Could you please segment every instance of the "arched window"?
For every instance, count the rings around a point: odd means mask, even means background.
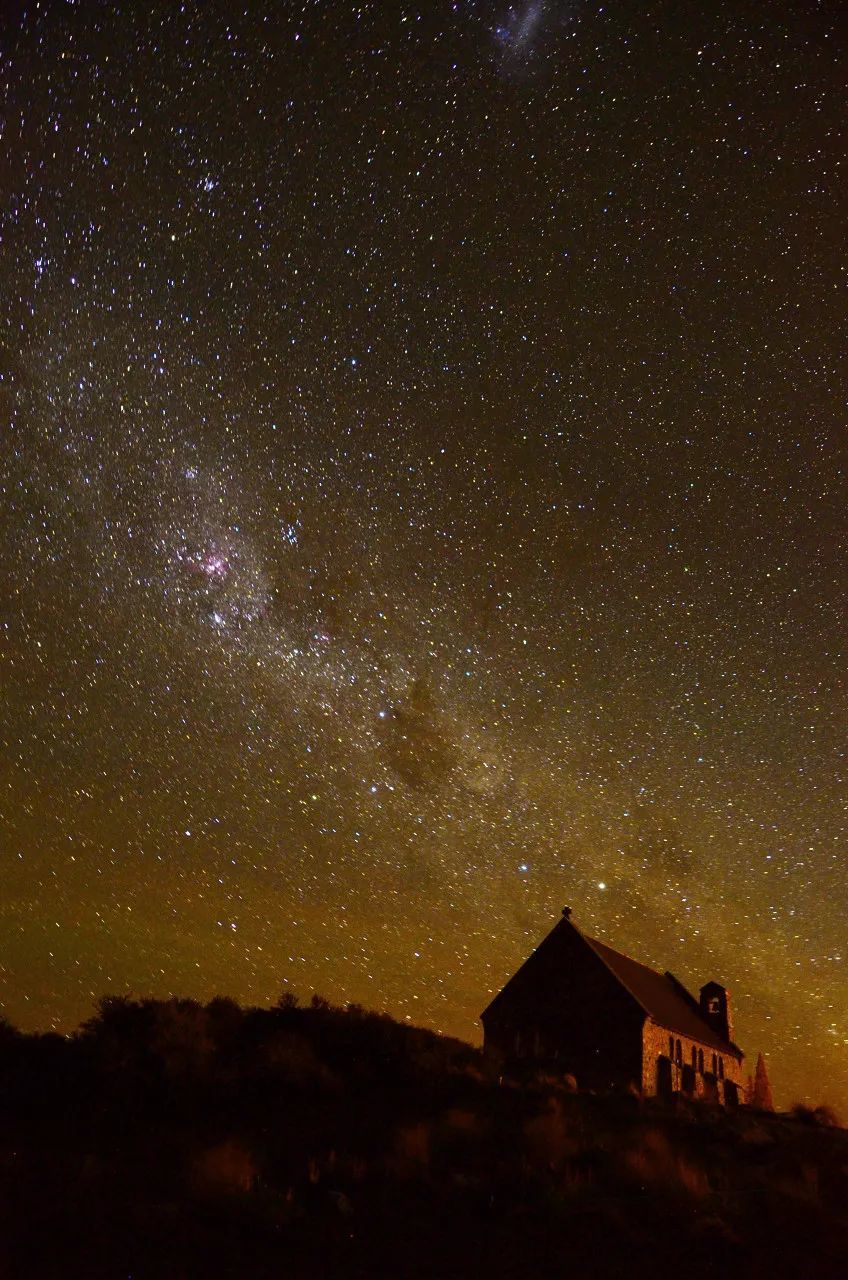
[[[676,1042],[676,1060],[678,1064],[682,1064],[682,1052],[681,1041],[678,1039]]]
[[[724,1079],[724,1069],[723,1058],[719,1057],[718,1062],[718,1072],[719,1078]]]
[[[669,1051],[668,1053],[669,1059],[673,1060],[674,1056],[674,1037],[670,1035],[669,1038]]]
[[[717,1075],[717,1057],[715,1053],[713,1053],[711,1062],[712,1072],[713,1075]]]
[[[698,1068],[699,1072],[704,1073],[704,1061],[703,1050],[699,1049],[698,1052]]]

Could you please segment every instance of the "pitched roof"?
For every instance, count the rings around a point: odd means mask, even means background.
[[[651,1018],[660,1025],[716,1049],[742,1056],[738,1047],[718,1034],[702,1015],[698,1003],[682,984],[670,973],[663,974],[614,950],[602,943],[581,933],[580,935]]]

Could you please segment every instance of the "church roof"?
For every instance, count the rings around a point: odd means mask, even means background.
[[[569,961],[557,944],[557,939],[576,936],[582,944],[591,950],[647,1017],[663,1028],[721,1052],[731,1054],[741,1060],[744,1056],[742,1050],[713,1027],[704,1014],[698,1001],[671,972],[661,973],[615,950],[604,943],[583,934],[570,918],[570,908],[564,908],[563,917],[501,991],[495,996],[481,1016],[484,1021],[509,993],[517,994],[523,983],[534,984],[538,961],[543,955],[548,957],[549,974],[556,986],[556,975]]]
[[[697,1001],[673,975],[667,972],[663,974],[613,949],[600,941],[588,937],[581,932],[581,936],[648,1015],[658,1024],[711,1047],[741,1057],[739,1048],[718,1034],[702,1015]]]

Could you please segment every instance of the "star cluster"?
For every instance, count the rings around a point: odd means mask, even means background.
[[[274,1000],[283,988],[359,1002],[472,1038],[478,1012],[569,901],[580,926],[697,986],[714,976],[732,987],[742,1047],[766,1052],[780,1096],[848,1105],[844,632],[845,434],[844,25],[828,3],[619,4],[442,0],[415,8],[375,3],[55,3],[8,7],[2,30],[0,329],[0,1011],[23,1027],[72,1028],[106,990]]]

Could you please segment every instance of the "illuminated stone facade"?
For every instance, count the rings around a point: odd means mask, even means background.
[[[743,1099],[742,1054],[731,1052],[730,1045],[723,1051],[701,1041],[679,1034],[672,1029],[657,1024],[650,1018],[646,1018],[643,1026],[642,1041],[642,1092],[646,1095],[681,1093],[691,1097],[734,1105]]]

